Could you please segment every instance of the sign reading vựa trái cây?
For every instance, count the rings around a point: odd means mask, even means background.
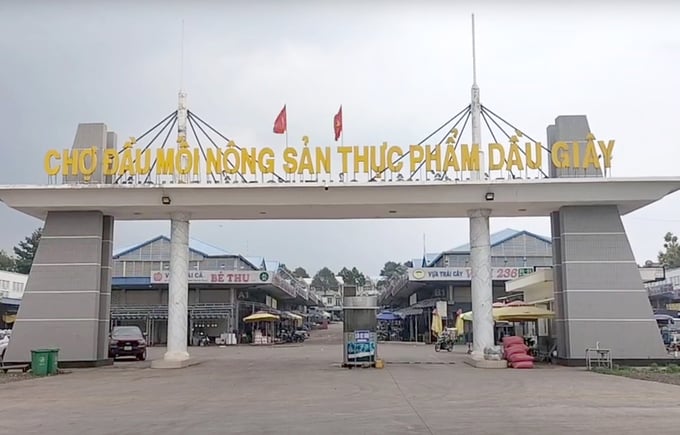
[[[388,171],[392,173],[414,172],[420,169],[430,172],[458,172],[486,170],[491,171],[541,169],[548,161],[557,168],[604,169],[611,167],[615,140],[597,140],[591,133],[583,142],[557,142],[552,145],[552,152],[547,152],[539,141],[520,144],[516,136],[512,137],[508,146],[490,142],[484,151],[480,145],[456,144],[452,136],[442,145],[413,145],[403,147],[385,142],[378,146],[311,146],[305,135],[302,147],[287,147],[279,154],[272,147],[252,148],[239,147],[231,140],[224,148],[215,147],[204,150],[191,146],[184,140],[175,148],[136,148],[134,138],[128,141],[121,150],[96,148],[48,150],[44,157],[44,169],[49,176],[64,175],[91,177],[98,169],[104,175],[118,176],[157,175],[229,175],[234,174],[259,175],[276,173],[317,175],[338,173],[373,174]],[[480,167],[485,159],[488,163],[485,168]]]

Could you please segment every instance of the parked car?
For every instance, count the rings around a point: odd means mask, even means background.
[[[126,357],[133,356],[142,361],[146,359],[147,355],[147,343],[144,335],[138,326],[117,326],[112,329],[109,341],[109,358],[116,359],[120,357]]]

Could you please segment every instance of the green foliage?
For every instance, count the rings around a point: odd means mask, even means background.
[[[392,261],[387,261],[383,267],[380,273],[380,275],[388,280],[405,274],[407,270],[407,267],[400,263]]]
[[[361,272],[354,266],[351,270],[345,267],[337,274],[342,277],[345,284],[360,286],[364,286],[367,282],[365,275]]]
[[[658,260],[660,264],[668,268],[675,268],[680,267],[680,245],[678,242],[678,237],[668,231],[664,237],[664,251],[660,251],[658,255]]]
[[[27,274],[29,273],[35,256],[42,233],[42,228],[38,228],[29,236],[28,236],[16,246],[13,248],[16,256],[15,261],[16,266],[15,269],[17,273]]]
[[[324,267],[315,274],[312,281],[312,287],[321,290],[337,289],[339,285],[334,273],[327,267]]]
[[[297,267],[292,273],[293,276],[297,278],[309,278],[309,275],[306,270],[302,267]]]
[[[13,257],[3,250],[0,250],[0,270],[12,272],[16,271],[16,263],[14,257]]]

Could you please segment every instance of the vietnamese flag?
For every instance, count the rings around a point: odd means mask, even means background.
[[[287,122],[286,105],[284,105],[281,111],[275,120],[273,131],[276,134],[282,134],[286,132],[287,128]]]
[[[334,117],[334,126],[335,140],[336,142],[341,135],[342,133],[343,122],[342,121],[342,107],[341,105],[338,112]]]

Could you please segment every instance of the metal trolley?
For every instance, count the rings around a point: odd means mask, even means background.
[[[355,366],[374,367],[378,356],[377,335],[376,331],[377,327],[377,297],[373,296],[348,296],[346,292],[343,305],[344,318],[343,329],[343,367],[351,368]]]

